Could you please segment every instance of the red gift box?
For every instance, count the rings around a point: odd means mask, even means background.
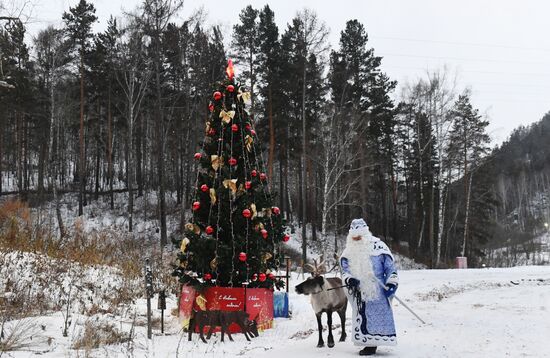
[[[212,287],[205,290],[202,295],[204,300],[198,296],[196,291],[191,286],[183,286],[181,292],[179,309],[180,315],[184,328],[188,328],[193,308],[196,310],[212,310],[233,311],[244,310],[248,313],[251,320],[256,319],[257,325],[259,330],[269,329],[273,327],[273,292],[268,289],[256,288],[252,289],[220,287]],[[234,323],[229,326],[230,333],[235,333],[240,332],[240,327]],[[208,326],[204,329],[204,333],[208,332],[209,328]],[[219,331],[219,326],[213,331],[215,332]]]
[[[273,291],[261,288],[246,289],[246,311],[251,319],[256,319],[257,325],[259,330],[273,328],[273,318],[274,314],[273,297]]]

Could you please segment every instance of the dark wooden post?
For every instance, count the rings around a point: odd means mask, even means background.
[[[286,292],[289,293],[289,281],[290,263],[290,257],[285,257],[286,265]]]
[[[151,268],[149,259],[146,259],[145,264],[145,283],[147,303],[147,335],[148,339],[152,339],[152,332],[151,311],[151,299],[153,295],[152,276]]]
[[[165,290],[161,290],[159,293],[158,300],[158,306],[157,308],[161,310],[161,333],[164,334],[164,311],[166,308],[166,297]]]

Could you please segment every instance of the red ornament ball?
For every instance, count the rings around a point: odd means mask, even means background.
[[[275,279],[275,275],[273,273],[269,273],[268,276],[268,277],[270,280],[274,280]]]
[[[280,213],[280,209],[277,207],[272,207],[272,211],[275,215],[279,215]]]
[[[246,181],[245,184],[245,189],[249,190],[250,188],[251,190],[252,185],[251,181]]]
[[[251,129],[253,130],[250,130],[251,133],[254,137],[256,134],[255,130]]]
[[[252,214],[250,210],[248,209],[244,209],[242,213],[243,217],[248,218],[250,218]]]
[[[250,123],[248,123],[245,125],[245,129],[247,130],[251,130],[251,126]]]
[[[256,170],[252,170],[251,175],[252,177],[256,177],[257,175],[257,171]]]
[[[213,227],[211,226],[207,226],[205,232],[206,230],[206,234],[211,235],[214,231]]]
[[[259,281],[262,282],[264,282],[266,279],[266,274],[264,273],[260,273],[259,277]]]
[[[205,273],[203,277],[205,281],[208,281],[212,279],[212,275],[209,273]]]
[[[265,181],[267,179],[267,175],[265,173],[261,173],[260,176],[260,180]]]
[[[202,154],[198,152],[194,154],[194,159],[199,160],[202,158]]]
[[[209,111],[212,112],[214,111],[214,106],[211,102],[208,106]]]
[[[227,91],[230,92],[234,92],[235,88],[233,85],[228,85],[227,87]]]
[[[194,211],[196,211],[200,209],[200,205],[201,206],[199,201],[195,201],[192,205],[193,212]]]
[[[264,229],[262,229],[261,232],[262,237],[265,239],[267,239],[268,235],[268,231]]]
[[[202,187],[200,188],[202,192],[208,192],[209,190],[209,189],[208,185],[204,184],[200,186]]]
[[[256,281],[258,279],[258,275],[257,274],[253,274],[252,277],[252,281]]]
[[[231,130],[234,132],[238,132],[239,128],[237,124],[233,124],[231,127]]]
[[[290,236],[287,234],[286,233],[283,237],[283,242],[288,242],[290,240]]]
[[[215,93],[214,91],[213,97],[215,101],[216,99],[216,101],[221,99],[222,97],[222,96],[221,92],[217,91]]]
[[[237,159],[233,158],[231,158],[229,159],[229,163],[232,167],[233,166],[237,165]]]
[[[241,262],[245,262],[247,260],[247,256],[246,253],[242,252],[239,255],[239,259]]]

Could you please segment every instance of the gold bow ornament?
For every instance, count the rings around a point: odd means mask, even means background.
[[[234,117],[235,115],[235,111],[229,111],[221,110],[219,116],[222,120],[224,123],[229,124]]]

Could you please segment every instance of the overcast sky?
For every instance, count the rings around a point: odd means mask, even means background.
[[[358,19],[367,29],[370,45],[377,55],[383,56],[382,69],[402,85],[423,76],[427,70],[441,69],[445,66],[458,75],[458,88],[471,87],[473,95],[473,103],[482,113],[487,114],[491,122],[489,130],[495,144],[506,139],[512,130],[520,125],[528,125],[540,119],[550,108],[550,1],[540,0],[470,0],[452,1],[430,0],[341,0],[337,1],[315,0],[266,0],[249,1],[187,0],[180,19],[187,18],[196,8],[203,7],[208,13],[208,22],[222,26],[228,39],[231,35],[232,25],[237,21],[240,10],[250,3],[257,9],[268,3],[274,12],[281,33],[296,12],[306,7],[314,9],[331,30],[330,41],[337,48],[340,33],[343,29],[347,20]],[[30,32],[34,33],[48,24],[61,25],[61,14],[79,0],[33,0],[37,4],[32,11]],[[93,0],[100,21],[95,31],[103,30],[110,14],[117,16],[122,13],[121,9],[129,10],[140,4],[139,0]]]

